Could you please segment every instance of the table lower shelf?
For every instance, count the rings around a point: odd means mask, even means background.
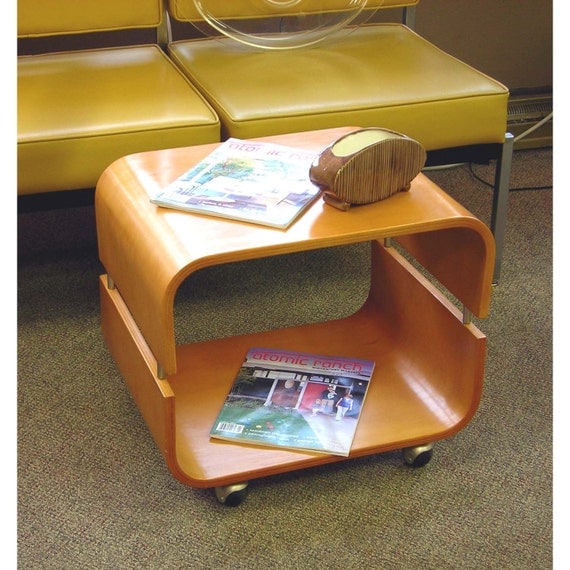
[[[342,319],[180,346],[176,350],[177,371],[164,380],[156,376],[157,364],[117,290],[107,288],[105,278],[101,277],[102,325],[106,342],[143,416],[173,475],[182,482],[194,487],[215,487],[345,459],[339,456],[300,452],[223,442],[210,439],[209,432],[249,348],[259,346],[375,360],[376,367],[362,411],[350,458],[436,441],[453,435],[469,422],[478,407],[483,385],[485,350],[485,337],[473,324],[463,325],[461,312],[394,250],[372,241],[372,267],[370,295],[362,308],[353,315]]]

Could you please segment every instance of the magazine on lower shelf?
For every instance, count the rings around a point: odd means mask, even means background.
[[[305,353],[268,348],[253,347],[249,350],[210,432],[212,438],[241,443],[348,456],[350,451],[374,368],[375,362],[356,358]]]
[[[200,162],[151,198],[151,202],[159,206],[253,223],[284,229],[290,226],[320,194],[320,189],[309,180],[309,169],[317,154],[303,150],[271,143],[229,138]]]

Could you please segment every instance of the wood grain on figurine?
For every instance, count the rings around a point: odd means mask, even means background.
[[[352,205],[367,204],[385,199],[398,192],[408,190],[411,182],[423,168],[426,160],[426,151],[420,143],[400,133],[382,128],[365,128],[350,133],[339,138],[325,149],[313,163],[310,170],[310,177],[313,182],[323,189],[323,200],[341,210],[346,210]]]

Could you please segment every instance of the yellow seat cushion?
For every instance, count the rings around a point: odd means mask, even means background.
[[[220,141],[220,128],[218,116],[157,45],[130,47],[25,56],[18,57],[18,193],[22,194],[94,187],[102,171],[116,159],[129,153]]]
[[[286,50],[257,50],[226,39],[177,40],[169,46],[169,54],[217,111],[222,123],[222,135],[243,138],[348,125],[365,127],[376,126],[398,131],[418,140],[429,150],[449,148],[467,145],[503,142],[506,131],[508,88],[447,54],[402,24],[370,24],[310,48]]]

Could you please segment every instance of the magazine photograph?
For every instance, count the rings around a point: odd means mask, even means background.
[[[252,348],[248,352],[222,408],[210,432],[211,437],[230,441],[347,456],[350,451],[374,367],[374,362],[350,357],[328,356],[264,348]]]
[[[302,150],[274,144],[230,138],[199,163],[152,198],[151,202],[160,206],[285,229],[319,196],[321,191],[309,178],[310,166],[316,155]]]

